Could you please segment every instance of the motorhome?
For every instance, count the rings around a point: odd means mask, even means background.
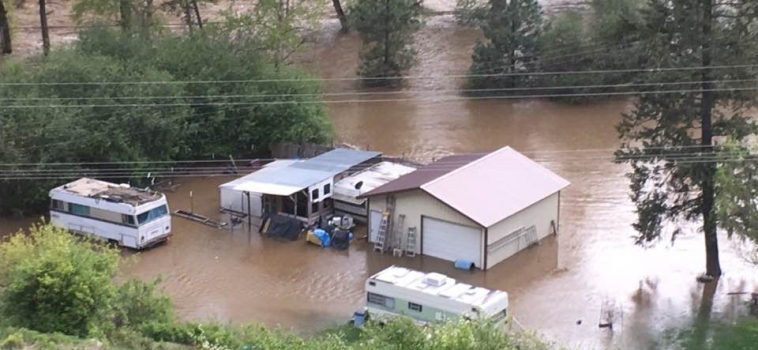
[[[508,315],[508,295],[505,291],[492,290],[463,283],[459,283],[454,279],[439,273],[426,273],[396,266],[392,266],[366,279],[366,308],[370,317],[377,319],[402,315],[413,318],[417,323],[422,325],[449,320],[456,320],[461,318],[472,319],[479,319],[483,318],[499,325],[503,325]]]
[[[48,193],[51,200],[50,209],[50,222],[54,226],[66,229],[75,233],[93,236],[113,242],[117,242],[120,246],[136,249],[146,248],[169,239],[171,232],[171,218],[166,198],[162,193],[130,187],[125,184],[116,184],[88,178],[83,178],[53,189]]]

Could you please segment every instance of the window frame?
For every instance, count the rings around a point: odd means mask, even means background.
[[[407,306],[409,310],[420,313],[423,311],[423,305],[416,303],[412,302],[408,302],[408,304]]]
[[[386,296],[378,293],[367,292],[367,303],[387,310],[394,310],[396,301],[395,298]],[[380,303],[376,298],[382,299]],[[372,296],[375,298],[372,300]]]

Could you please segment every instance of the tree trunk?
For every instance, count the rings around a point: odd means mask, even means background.
[[[192,0],[192,6],[194,10],[196,17],[198,27],[201,29],[203,28],[203,22],[200,13],[198,4],[196,0]]]
[[[49,27],[48,29],[46,6],[46,0],[39,0],[39,10],[41,29],[43,52],[46,57],[49,54],[50,48]]]
[[[712,10],[712,0],[702,0],[702,50],[701,55],[703,68],[701,75],[701,108],[700,112],[702,132],[701,136],[702,154],[707,155],[712,152],[712,140],[713,136],[712,119],[712,113],[714,105],[714,94],[711,75],[711,40],[711,28],[713,19]],[[706,253],[706,274],[713,277],[717,277],[721,275],[718,244],[717,225],[714,210],[714,182],[716,174],[715,164],[710,162],[704,162],[705,172],[702,187],[702,205],[703,225]]]
[[[389,64],[390,60],[389,44],[390,36],[390,30],[391,30],[389,22],[389,17],[391,13],[390,5],[389,4],[389,0],[385,0],[384,28],[384,67],[385,70]]]
[[[349,31],[349,24],[348,24],[346,16],[341,5],[340,0],[332,0],[334,8],[340,22],[341,26],[341,30],[344,34],[345,33]]]
[[[190,35],[193,31],[193,22],[191,4],[189,0],[184,0],[181,4],[183,12],[184,10],[185,23],[187,26],[190,33]]]
[[[4,55],[12,54],[12,50],[11,35],[10,28],[7,16],[7,12],[4,6],[4,3],[0,0],[0,46],[2,49],[1,53]]]
[[[119,0],[120,25],[125,32],[129,32],[132,27],[132,9],[130,5],[129,0]]]

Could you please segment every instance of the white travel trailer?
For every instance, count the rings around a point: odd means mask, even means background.
[[[82,234],[89,235],[115,242],[122,246],[135,249],[143,249],[164,241],[168,240],[171,234],[171,218],[166,198],[162,193],[134,188],[124,184],[120,185],[88,178],[83,178],[53,189],[48,193],[51,199],[50,214],[51,225]]]
[[[413,318],[418,324],[424,325],[437,322],[462,318],[473,319],[484,319],[503,326],[508,315],[508,296],[506,292],[497,290],[491,290],[484,288],[456,282],[456,280],[438,273],[425,273],[401,267],[392,266],[368,278],[365,288],[366,292],[367,310],[370,317],[378,319],[403,315]]]

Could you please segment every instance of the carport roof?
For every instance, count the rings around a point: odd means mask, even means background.
[[[285,166],[262,169],[245,177],[245,181],[235,183],[234,190],[284,196],[289,195],[332,177],[364,162],[381,155],[379,152],[374,152],[339,148],[307,160],[294,162]]]

